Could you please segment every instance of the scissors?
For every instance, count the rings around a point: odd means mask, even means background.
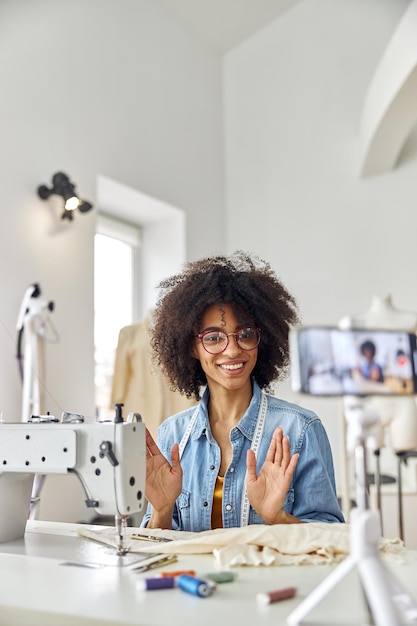
[[[140,573],[148,571],[155,568],[159,567],[176,562],[178,560],[176,555],[165,555],[150,563],[145,565],[141,565],[134,567],[130,568],[131,570],[137,572],[135,573]]]

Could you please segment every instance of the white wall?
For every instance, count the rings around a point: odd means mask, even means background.
[[[21,386],[15,357],[16,319],[26,286],[39,281],[45,297],[55,301],[56,309],[52,317],[61,341],[47,346],[47,410],[60,416],[62,410],[75,410],[91,417],[94,411],[93,364],[93,243],[95,212],[77,216],[72,224],[58,222],[52,208],[53,203],[40,200],[35,193],[39,184],[50,185],[52,174],[63,169],[74,181],[80,194],[95,204],[98,177],[105,176],[184,210],[187,223],[187,256],[196,257],[223,248],[223,177],[221,58],[151,0],[2,0],[0,7],[0,120],[1,124],[0,247],[0,409],[8,420],[20,420]],[[207,238],[194,237],[204,219]]]
[[[343,316],[368,310],[373,295],[391,295],[396,308],[417,312],[417,291],[415,275],[417,264],[416,230],[417,132],[413,133],[404,149],[398,166],[388,174],[360,179],[361,158],[359,142],[360,117],[367,89],[379,60],[408,3],[403,0],[305,0],[282,17],[229,53],[224,62],[228,249],[243,248],[268,259],[298,300],[304,324],[336,324]],[[328,430],[333,446],[339,479],[341,418],[339,402],[295,396],[285,382],[278,392],[318,411]]]

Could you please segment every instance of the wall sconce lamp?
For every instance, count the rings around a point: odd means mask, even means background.
[[[44,185],[38,186],[38,194],[41,199],[46,200],[53,194],[63,197],[64,203],[64,211],[61,217],[62,220],[73,220],[74,211],[77,209],[82,213],[86,213],[92,209],[93,205],[87,201],[80,199],[75,190],[75,186],[70,181],[67,175],[62,172],[57,172],[52,178],[52,187],[50,188]]]

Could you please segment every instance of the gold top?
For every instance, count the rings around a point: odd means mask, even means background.
[[[222,513],[222,498],[224,478],[218,475],[216,481],[213,498],[212,513],[212,528],[223,528]]]

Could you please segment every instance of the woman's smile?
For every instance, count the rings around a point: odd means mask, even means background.
[[[233,363],[223,363],[219,364],[219,367],[228,371],[233,371],[240,370],[246,365],[242,362],[235,362]]]

